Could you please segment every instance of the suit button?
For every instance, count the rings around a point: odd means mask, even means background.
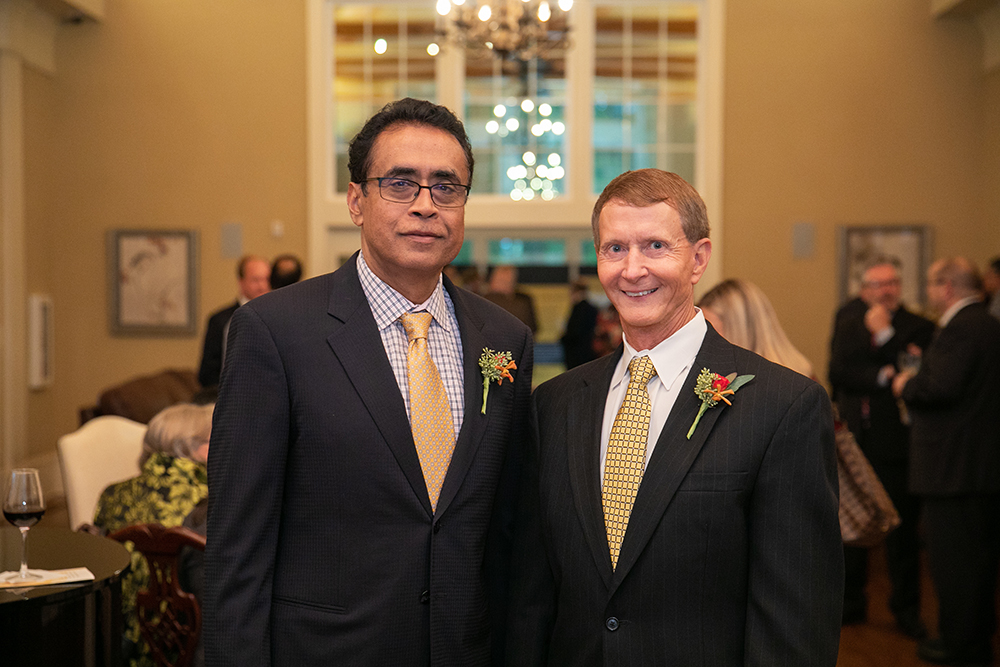
[[[436,534],[440,531],[441,527],[440,521],[439,523],[435,523],[433,527],[433,533]]]
[[[619,628],[619,620],[615,617],[611,616],[606,621],[606,626],[608,630],[614,632]]]
[[[421,593],[420,598],[420,602],[423,604],[427,604],[429,603],[430,595],[428,590],[426,590]]]

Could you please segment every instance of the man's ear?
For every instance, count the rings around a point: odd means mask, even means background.
[[[711,255],[712,248],[711,239],[704,238],[693,244],[694,256],[694,265],[692,273],[692,284],[697,284],[707,268]]]
[[[365,194],[362,189],[362,184],[350,182],[348,187],[347,198],[347,206],[353,223],[357,226],[363,227],[363,214],[361,206],[361,201]]]

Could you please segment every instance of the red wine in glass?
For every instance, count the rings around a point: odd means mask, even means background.
[[[38,523],[46,511],[43,509],[38,511],[27,511],[23,512],[19,511],[11,512],[5,510],[3,513],[6,520],[17,528],[29,528]]]
[[[41,519],[45,511],[45,506],[37,468],[20,468],[12,471],[3,501],[3,512],[5,519],[20,529],[22,540],[20,571],[4,575],[3,582],[29,582],[41,579],[42,575],[29,571],[27,565],[26,539],[29,529]]]

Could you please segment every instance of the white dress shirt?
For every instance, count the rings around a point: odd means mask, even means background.
[[[605,407],[601,438],[600,467],[602,481],[611,429],[618,411],[625,396],[628,384],[628,366],[633,357],[648,355],[658,373],[647,384],[652,410],[646,449],[646,461],[647,465],[672,408],[681,392],[694,390],[694,386],[686,387],[684,382],[702,345],[708,327],[700,308],[694,318],[672,335],[651,350],[635,351],[624,336],[624,352],[614,371]]]

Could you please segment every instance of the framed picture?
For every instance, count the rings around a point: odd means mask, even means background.
[[[192,335],[196,332],[197,298],[198,237],[196,231],[178,230],[110,230],[107,235],[109,306],[109,324],[111,333],[117,335]]]
[[[839,241],[840,301],[843,302],[859,293],[865,268],[869,262],[881,255],[899,260],[899,272],[902,283],[902,301],[918,311],[925,306],[925,280],[932,256],[932,231],[930,225],[911,225],[897,226],[875,225],[871,226],[845,226],[839,228]]]

